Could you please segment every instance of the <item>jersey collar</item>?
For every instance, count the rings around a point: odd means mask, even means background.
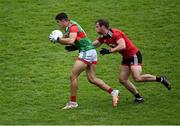
[[[112,29],[109,29],[108,34],[111,38],[113,36],[113,32]]]
[[[100,36],[103,38],[112,38],[113,34],[113,33],[112,29],[109,29],[108,33],[104,35]]]

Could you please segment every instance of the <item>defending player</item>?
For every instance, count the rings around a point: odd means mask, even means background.
[[[71,85],[70,100],[67,104],[63,109],[69,109],[78,107],[77,101],[76,100],[77,96],[78,82],[78,76],[84,71],[86,71],[88,81],[93,84],[106,91],[112,95],[113,97],[113,106],[115,107],[117,106],[119,90],[114,90],[109,86],[102,80],[96,77],[95,73],[97,60],[97,55],[96,51],[92,45],[92,44],[91,40],[88,39],[85,32],[80,25],[76,22],[68,19],[68,17],[66,13],[59,13],[55,18],[59,26],[65,30],[65,38],[60,38],[56,35],[50,35],[49,38],[51,41],[58,42],[61,44],[68,45],[72,45],[70,46],[66,46],[65,49],[69,51],[75,50],[74,49],[74,48],[79,50],[79,55],[72,69],[70,77]]]
[[[100,46],[104,43],[108,45],[110,48],[111,49],[102,48],[102,51],[101,49],[100,54],[104,55],[107,54],[119,52],[123,57],[122,64],[120,65],[120,69],[119,82],[125,86],[135,97],[135,101],[136,103],[140,103],[144,101],[142,97],[140,95],[136,88],[129,79],[130,74],[132,74],[133,77],[136,82],[148,82],[152,81],[157,82],[161,82],[166,88],[170,90],[171,89],[171,85],[170,84],[165,76],[160,76],[158,77],[153,75],[147,74],[141,74],[142,70],[142,65],[141,67],[142,61],[142,57],[141,53],[137,47],[133,44],[131,40],[129,40],[125,34],[121,31],[117,29],[113,29],[109,28],[109,23],[108,21],[103,19],[100,19],[96,21],[96,32],[100,35],[98,39],[97,40],[93,42],[93,44],[96,48]]]

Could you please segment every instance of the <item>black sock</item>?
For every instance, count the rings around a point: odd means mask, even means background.
[[[140,93],[133,95],[137,98],[143,98],[138,94]]]
[[[161,77],[156,76],[156,80],[157,82],[161,82]]]

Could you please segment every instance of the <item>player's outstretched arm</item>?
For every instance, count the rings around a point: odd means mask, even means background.
[[[101,46],[103,44],[101,43],[97,40],[96,40],[91,44],[96,48],[97,48]]]
[[[118,45],[114,48],[110,48],[110,52],[112,53],[119,52],[125,49],[126,49],[126,47],[125,40],[122,38],[120,39],[116,42],[117,44]]]

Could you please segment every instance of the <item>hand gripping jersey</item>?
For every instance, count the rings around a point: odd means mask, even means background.
[[[122,38],[124,39],[126,45],[126,49],[125,49],[121,51],[120,52],[124,58],[129,58],[131,57],[138,52],[138,48],[131,42],[123,32],[117,29],[110,29],[107,35],[105,37],[104,35],[99,37],[98,40],[98,41],[102,43],[106,43],[109,46],[113,48],[117,46],[117,41]]]
[[[69,25],[70,26],[66,27],[65,32],[65,37],[69,37],[70,32],[77,32],[77,36],[75,42],[75,47],[76,45],[79,50],[80,51],[87,51],[95,48],[94,47],[92,44],[92,41],[87,37],[85,32],[80,25],[76,22],[72,20],[70,20]]]

